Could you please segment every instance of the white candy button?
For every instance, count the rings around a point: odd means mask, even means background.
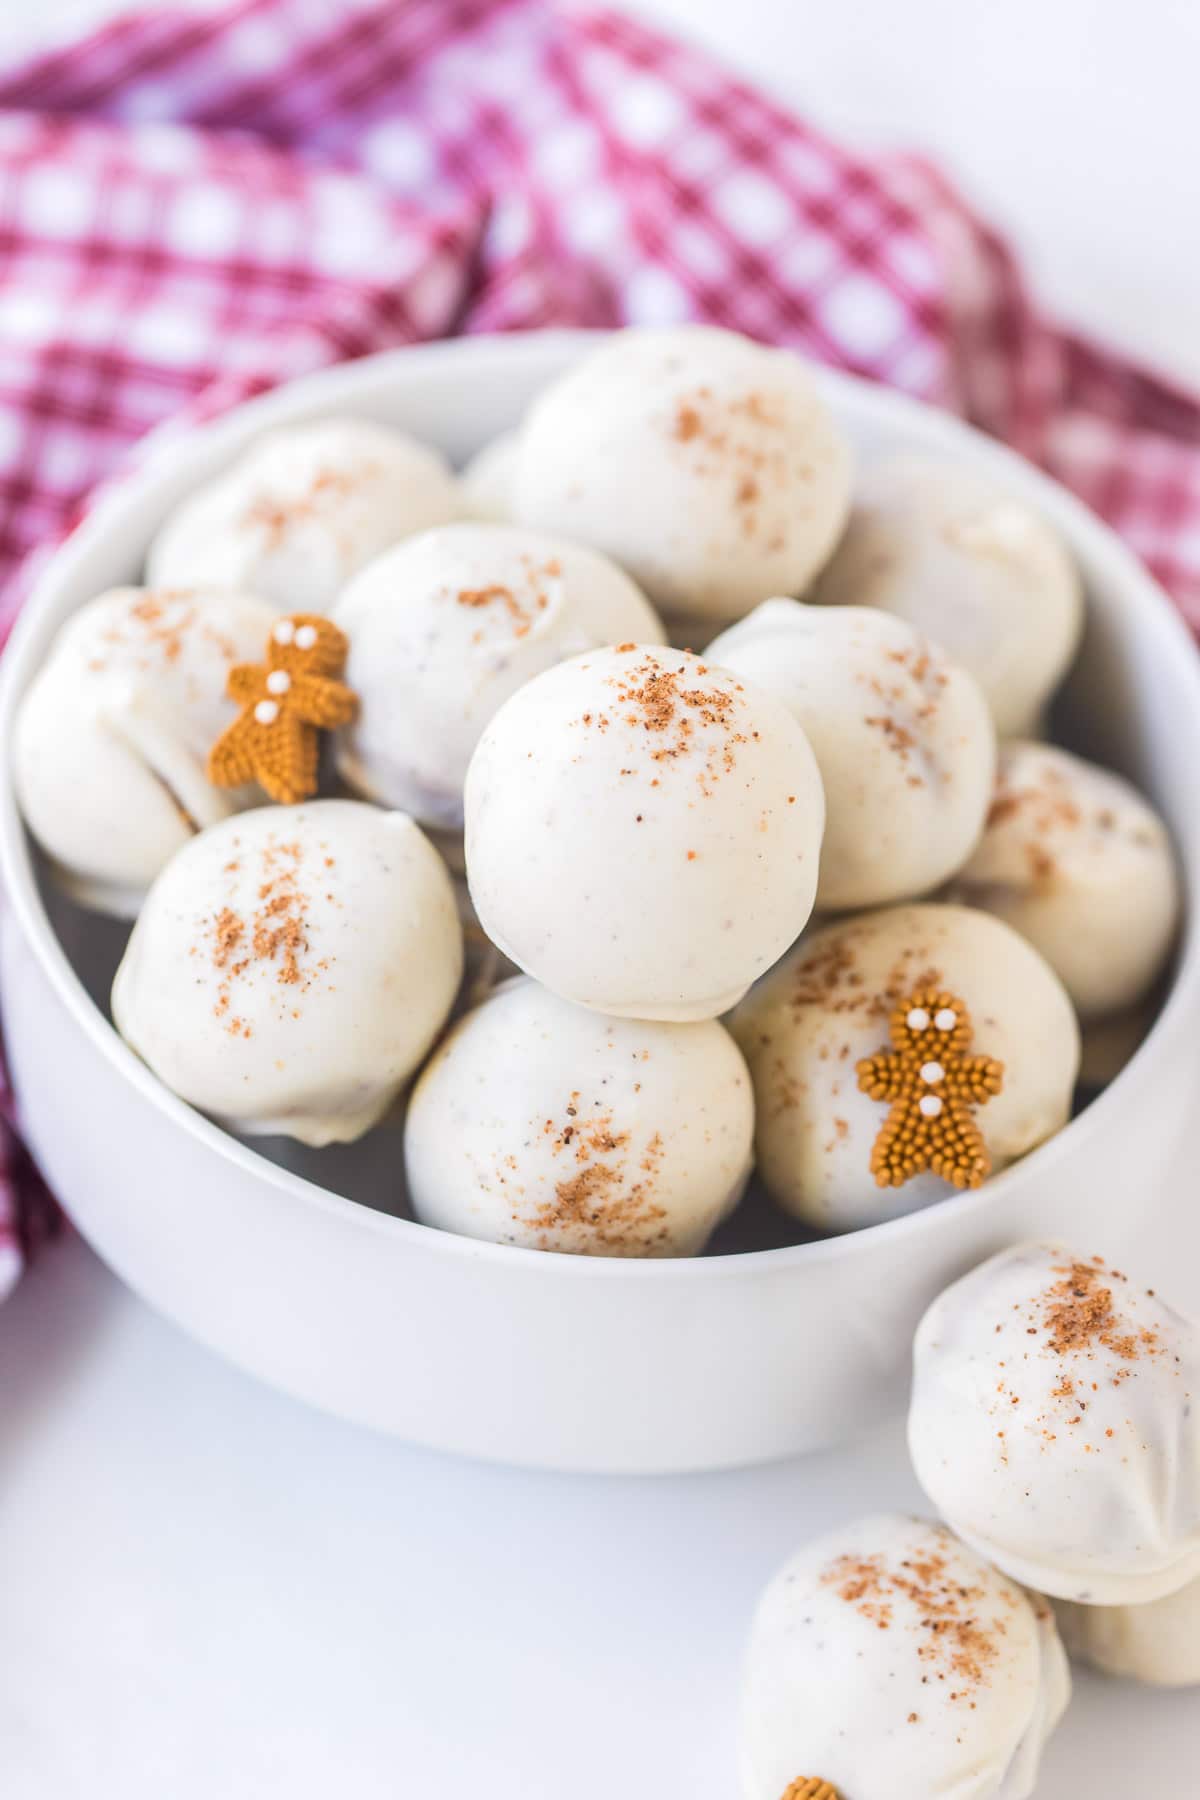
[[[295,640],[296,647],[302,650],[308,650],[314,647],[317,641],[317,630],[311,625],[305,625],[298,628],[295,633]]]
[[[282,695],[289,691],[291,684],[291,678],[288,672],[284,670],[273,670],[267,675],[266,685],[269,692],[278,695]]]
[[[270,725],[277,719],[279,712],[278,704],[272,700],[262,700],[255,706],[254,715],[257,722],[264,725]]]
[[[910,1010],[907,1015],[906,1022],[909,1028],[915,1031],[923,1031],[928,1027],[930,1020],[928,1012],[924,1009],[918,1007]]]
[[[934,1023],[940,1031],[947,1032],[952,1031],[957,1025],[957,1014],[951,1008],[943,1008],[936,1013]]]
[[[931,1118],[938,1116],[943,1111],[943,1103],[940,1097],[933,1095],[924,1095],[919,1102],[919,1110],[925,1116]]]
[[[929,1086],[940,1082],[944,1076],[944,1070],[941,1064],[935,1061],[931,1061],[923,1065],[920,1071],[920,1079]]]
[[[283,645],[292,643],[295,633],[294,626],[290,620],[282,619],[273,628],[273,638],[276,643]]]

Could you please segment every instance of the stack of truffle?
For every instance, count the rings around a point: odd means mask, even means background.
[[[947,1523],[897,1516],[875,1517],[838,1529],[795,1555],[765,1590],[753,1627],[743,1692],[743,1800],[1023,1800],[1034,1791],[1042,1749],[1068,1704],[1071,1686],[1064,1646],[1107,1673],[1176,1687],[1200,1682],[1200,1327],[1114,1268],[1054,1245],[1025,1244],[991,1259],[935,1300],[917,1332],[908,1443],[921,1486]]]
[[[754,1161],[773,1200],[811,1228],[837,1232],[884,1220],[987,1178],[1066,1123],[1078,1072],[1081,1032],[1138,1019],[1169,956],[1179,899],[1165,827],[1127,782],[1037,738],[1081,631],[1080,579],[1056,536],[1024,504],[959,466],[903,456],[861,472],[800,359],[712,329],[618,333],[540,396],[521,426],[456,479],[437,454],[378,424],[324,421],[267,437],[162,521],[141,587],[106,592],[67,622],[23,704],[15,771],[24,816],[58,877],[82,903],[137,919],[112,992],[116,1027],[168,1087],[230,1128],[323,1144],[361,1136],[406,1096],[407,1195],[418,1219],[455,1232],[538,1249],[622,1256],[694,1255],[739,1200]],[[319,729],[334,732],[325,792],[317,784]]]

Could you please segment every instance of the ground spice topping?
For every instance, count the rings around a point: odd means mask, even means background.
[[[657,764],[668,764],[694,751],[704,758],[697,775],[702,793],[707,796],[718,779],[735,768],[737,747],[747,744],[755,734],[741,730],[739,720],[741,684],[724,677],[728,687],[713,684],[707,663],[691,657],[685,667],[672,667],[647,650],[635,666],[609,677],[606,684],[613,689],[624,723],[646,735],[649,758]],[[610,720],[606,713],[588,714],[580,722],[586,726],[607,730]]]
[[[514,1218],[552,1235],[578,1233],[582,1247],[599,1247],[616,1252],[647,1253],[667,1240],[666,1210],[653,1196],[663,1151],[662,1136],[655,1131],[631,1168],[629,1131],[616,1131],[611,1111],[587,1112],[578,1091],[572,1091],[564,1108],[564,1124],[548,1117],[541,1130],[550,1143],[551,1155],[576,1166],[555,1183],[553,1197],[539,1201],[529,1213],[514,1212]],[[571,1244],[558,1241],[554,1247],[568,1250]]]
[[[1158,1334],[1152,1329],[1129,1330],[1124,1328],[1115,1307],[1112,1283],[1127,1281],[1119,1271],[1107,1271],[1101,1258],[1058,1266],[1053,1272],[1058,1278],[1044,1295],[1043,1327],[1048,1335],[1050,1349],[1058,1355],[1085,1353],[1102,1346],[1123,1361],[1134,1362],[1143,1354],[1156,1354],[1161,1348]],[[1066,1398],[1075,1391],[1070,1381],[1065,1379],[1061,1390]]]
[[[261,878],[253,906],[243,914],[230,903],[220,908],[210,922],[210,952],[213,965],[221,974],[214,1010],[233,1036],[251,1037],[252,1029],[235,1004],[239,991],[246,992],[244,984],[263,978],[282,990],[279,1001],[295,1012],[296,1001],[329,966],[326,959],[310,962],[308,926],[309,898],[301,879],[303,851],[299,842],[271,843],[261,851]],[[228,864],[228,873],[236,876],[243,866],[239,858]]]
[[[834,1588],[837,1597],[880,1631],[903,1627],[918,1636],[916,1656],[928,1666],[928,1677],[953,1683],[949,1699],[971,1701],[975,1692],[986,1684],[1006,1630],[1004,1619],[981,1615],[986,1590],[978,1585],[965,1585],[943,1550],[932,1549],[927,1553],[902,1559],[892,1568],[882,1555],[840,1555],[822,1575],[822,1584]]]
[[[561,592],[562,564],[556,557],[540,565],[525,555],[521,560],[526,572],[529,589],[527,597],[523,598],[505,583],[493,583],[475,588],[463,588],[452,593],[457,605],[474,610],[501,609],[511,623],[513,634],[518,639],[530,634],[538,614],[546,612],[554,598]]]
[[[873,1099],[890,1103],[891,1110],[873,1146],[870,1167],[879,1187],[898,1187],[926,1169],[959,1188],[977,1188],[991,1171],[991,1161],[973,1112],[1002,1089],[1003,1065],[990,1057],[968,1054],[973,1031],[970,1016],[961,999],[939,989],[921,987],[897,1005],[890,1020],[891,1049],[858,1061],[858,1087]]]
[[[349,495],[379,472],[376,463],[365,461],[352,470],[329,468],[316,471],[306,490],[288,499],[266,492],[255,497],[244,512],[242,522],[245,527],[257,528],[263,533],[265,549],[274,550],[280,549],[293,525],[310,520],[331,507],[333,503]]]

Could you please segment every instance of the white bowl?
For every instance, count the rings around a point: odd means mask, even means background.
[[[1114,1083],[1057,1138],[982,1188],[885,1225],[829,1240],[786,1244],[788,1226],[755,1201],[704,1259],[644,1263],[546,1255],[444,1235],[399,1215],[400,1137],[383,1130],[350,1149],[315,1152],[277,1143],[250,1149],[171,1096],[117,1038],[102,1008],[123,932],[45,895],[7,783],[0,813],[0,867],[8,897],[0,938],[0,971],[11,1065],[31,1148],[83,1234],[136,1292],[198,1338],[270,1383],[339,1414],[429,1445],[513,1462],[567,1469],[652,1472],[736,1465],[822,1446],[848,1435],[902,1397],[914,1324],[934,1293],[976,1261],[1027,1233],[1054,1233],[1113,1257],[1145,1238],[1152,1216],[1193,1204],[1178,1171],[1200,1071],[1200,959],[1189,923],[1168,1002],[1146,1043]],[[466,341],[401,351],[334,369],[256,401],[169,449],[104,500],[45,570],[3,661],[0,732],[8,755],[15,707],[63,618],[104,587],[137,578],[145,545],[166,511],[264,429],[342,410],[401,425],[461,459],[513,422],[535,392],[585,350],[584,333]],[[1091,603],[1086,646],[1063,709],[1071,742],[1127,771],[1154,797],[1172,824],[1188,878],[1190,922],[1200,881],[1200,816],[1192,799],[1200,754],[1200,664],[1170,604],[1110,532],[1051,481],[960,424],[883,390],[825,373],[820,385],[845,426],[864,449],[910,445],[988,468],[1039,507],[1070,543],[1085,572]],[[738,1252],[741,1242],[784,1246]]]

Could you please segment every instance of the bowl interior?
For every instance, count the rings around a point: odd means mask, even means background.
[[[63,619],[107,586],[138,580],[148,540],[171,507],[264,429],[336,412],[351,412],[403,428],[440,447],[457,463],[517,420],[534,394],[589,346],[589,333],[557,333],[510,339],[472,340],[398,352],[326,372],[251,404],[189,439],[146,446],[139,471],[101,503],[48,567],[29,603],[5,659],[0,731],[7,753],[14,707]],[[1186,632],[1165,598],[1112,535],[1064,492],[1017,458],[954,420],[848,377],[822,371],[820,378],[827,397],[863,458],[904,446],[957,457],[988,469],[1037,506],[1069,541],[1083,571],[1090,605],[1082,653],[1055,707],[1054,737],[1132,778],[1164,811],[1179,846],[1191,916],[1200,868],[1200,823],[1189,796],[1200,747],[1200,665]],[[108,994],[130,927],[77,908],[49,882],[16,817],[10,783],[0,800],[0,841],[10,899],[73,1001],[108,1018]],[[280,1137],[244,1139],[252,1152],[329,1192],[386,1214],[408,1217],[401,1179],[400,1126],[396,1120],[353,1145],[314,1150]],[[754,1185],[746,1200],[709,1246],[710,1257],[806,1242],[805,1229],[776,1211]],[[1190,929],[1185,932],[1166,999],[1171,1006],[1185,1004],[1180,988],[1200,984]],[[129,1056],[109,1027],[112,1054]],[[1038,1157],[1036,1153],[997,1182],[1006,1182]],[[950,1197],[939,1206],[963,1205],[965,1197]]]

